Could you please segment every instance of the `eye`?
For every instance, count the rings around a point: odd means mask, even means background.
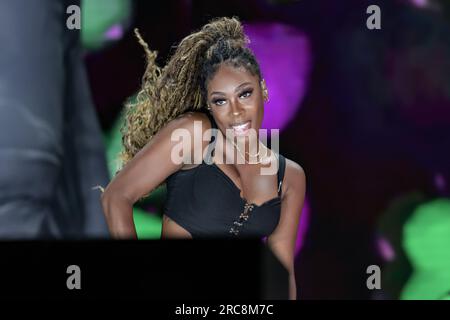
[[[245,90],[245,91],[241,93],[239,97],[241,98],[245,98],[250,97],[253,91],[253,89],[248,89],[250,90]]]
[[[226,100],[224,99],[214,99],[212,102],[214,105],[221,106],[225,104],[226,102]]]

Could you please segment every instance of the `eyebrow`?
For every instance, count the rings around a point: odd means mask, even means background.
[[[239,86],[235,88],[235,92],[236,92],[242,87],[246,85],[253,84],[250,82],[245,82],[239,85]],[[211,93],[210,96],[214,95],[215,94],[219,94],[224,95],[224,93],[222,92],[215,91]]]

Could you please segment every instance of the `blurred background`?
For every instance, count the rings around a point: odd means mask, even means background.
[[[241,19],[267,83],[270,99],[266,106],[264,128],[280,128],[280,153],[303,166],[307,179],[307,198],[301,217],[296,252],[296,276],[299,299],[450,299],[450,10],[450,0],[339,1],[327,0],[258,0],[236,1],[177,0],[165,1],[123,0],[81,0],[81,31],[66,29],[66,8],[77,1],[3,1],[0,5],[0,165],[0,237],[5,238],[103,238],[108,236],[99,205],[100,192],[94,186],[105,186],[118,169],[117,155],[121,148],[120,129],[124,102],[133,98],[139,88],[145,65],[144,51],[133,35],[136,26],[151,48],[159,53],[157,61],[162,67],[180,40],[215,17],[236,16]],[[159,239],[165,190],[162,186],[134,207],[134,217],[139,239]],[[368,290],[366,269],[376,264],[382,269],[381,290]],[[369,30],[366,25],[368,6],[376,4],[381,8],[381,29]]]

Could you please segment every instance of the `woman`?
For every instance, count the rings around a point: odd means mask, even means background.
[[[231,237],[255,236],[266,237],[268,244],[290,273],[290,299],[296,299],[294,271],[294,251],[299,219],[305,192],[305,177],[302,168],[297,164],[270,150],[261,143],[258,134],[264,114],[264,102],[269,97],[257,62],[253,54],[246,46],[247,40],[240,23],[236,18],[220,18],[209,23],[199,31],[184,38],[164,69],[159,69],[155,63],[156,53],[149,50],[147,45],[137,33],[139,40],[147,52],[148,64],[143,80],[143,87],[135,104],[128,106],[125,126],[123,130],[124,166],[107,187],[102,196],[102,204],[112,236],[116,238],[137,238],[132,215],[132,204],[166,181],[168,193],[162,227],[162,238]],[[181,150],[171,134],[181,131],[188,134]],[[262,169],[275,163],[277,170],[271,174],[262,174]],[[201,142],[194,142],[198,129],[197,124],[201,124]],[[174,154],[178,154],[183,161],[174,161]],[[201,159],[195,158],[195,154],[201,154]]]

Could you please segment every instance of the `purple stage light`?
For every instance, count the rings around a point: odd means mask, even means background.
[[[116,25],[112,25],[105,33],[105,38],[108,40],[118,40],[121,38],[122,38],[124,32],[123,27],[119,24],[114,24]]]
[[[245,32],[248,36],[250,40],[249,46],[252,50],[260,63],[261,70],[265,79],[268,88],[269,96],[269,100],[265,105],[265,116],[262,124],[262,128],[271,129],[278,129],[282,130],[295,115],[301,106],[301,102],[307,89],[308,78],[311,67],[311,59],[310,44],[308,39],[305,34],[293,27],[278,23],[248,23],[244,25]]]
[[[434,177],[434,184],[437,189],[438,190],[442,192],[443,191],[446,189],[446,181],[444,177],[441,173],[436,173]]]
[[[429,5],[429,1],[427,0],[410,0],[410,2],[414,5],[418,7],[423,8]]]
[[[389,262],[394,260],[396,255],[394,250],[392,246],[388,240],[383,237],[379,236],[377,239],[377,244],[378,250],[385,261]]]

